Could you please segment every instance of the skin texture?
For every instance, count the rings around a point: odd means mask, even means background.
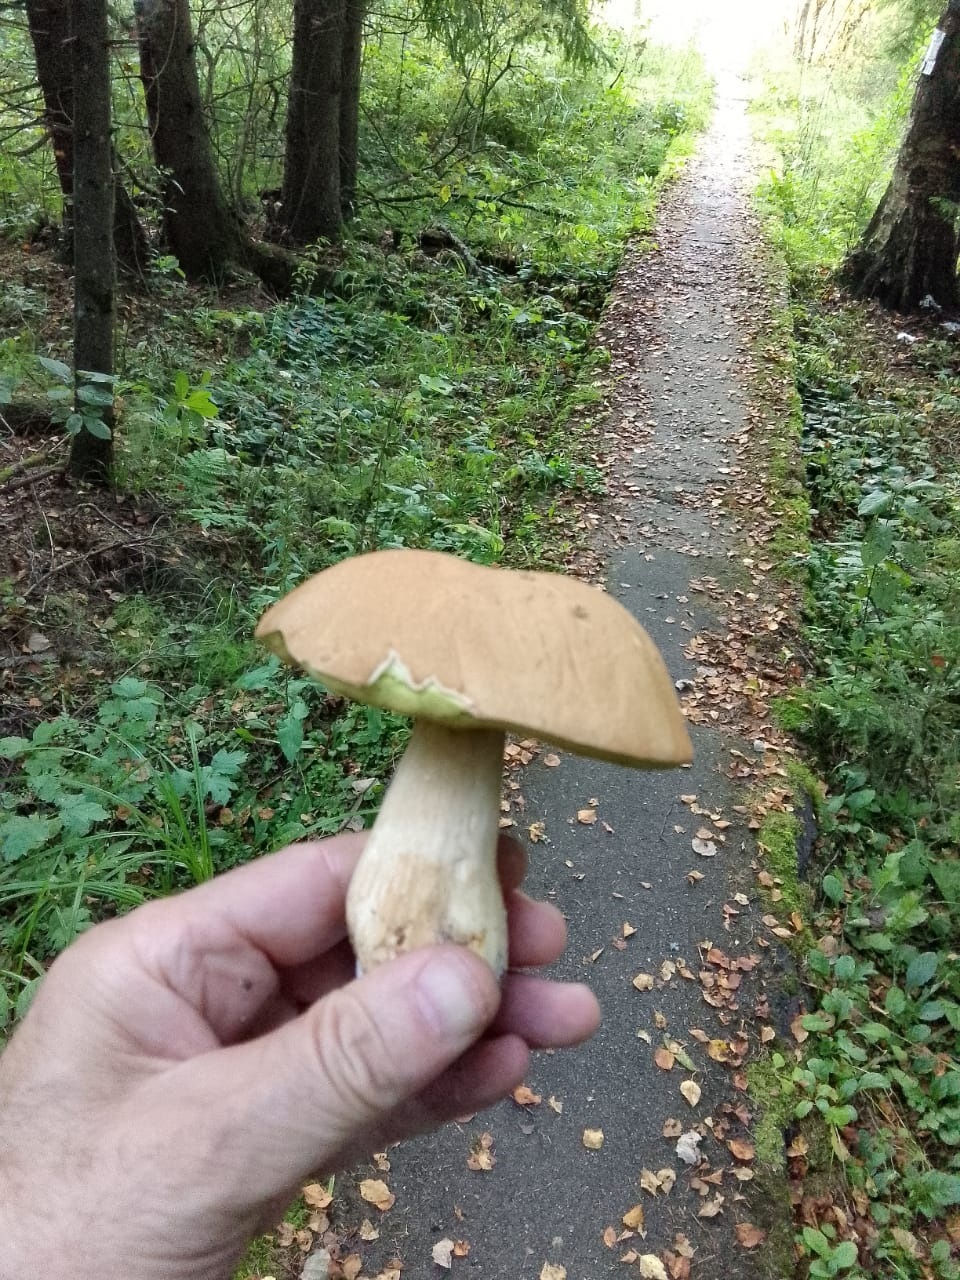
[[[497,1101],[524,1079],[530,1049],[573,1044],[592,1034],[600,1016],[591,992],[511,970],[499,987],[485,963],[461,947],[442,946],[409,953],[356,980],[344,922],[344,895],[364,839],[347,837],[285,849],[178,897],[154,903],[87,933],[54,963],[31,1010],[0,1060],[0,1276],[4,1280],[228,1280],[250,1237],[275,1223],[304,1180],[348,1165],[376,1149]],[[516,844],[501,842],[500,871],[508,909],[511,965],[520,969],[552,962],[561,953],[566,935],[560,913],[519,893],[524,857]]]

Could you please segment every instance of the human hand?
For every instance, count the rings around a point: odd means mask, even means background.
[[[344,837],[290,848],[89,931],[56,961],[0,1064],[0,1280],[228,1280],[250,1237],[275,1223],[306,1177],[348,1165],[387,1144],[493,1103],[523,1080],[531,1048],[573,1044],[593,1033],[599,1015],[590,991],[511,971],[499,987],[486,964],[463,948],[443,945],[408,954],[356,980],[342,902],[363,838]],[[560,913],[517,892],[525,864],[518,845],[501,842],[501,875],[508,905],[512,966],[549,964],[563,949],[565,932]]]

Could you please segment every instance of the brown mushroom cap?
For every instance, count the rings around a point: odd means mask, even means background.
[[[655,644],[627,610],[608,595],[577,580],[554,574],[485,567],[439,552],[401,549],[369,553],[342,561],[306,581],[263,614],[255,634],[286,661],[302,667],[323,684],[358,701],[459,728],[498,728],[540,738],[583,755],[639,767],[668,767],[688,762],[693,752],[671,680]]]

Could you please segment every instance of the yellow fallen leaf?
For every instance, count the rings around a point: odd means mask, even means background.
[[[655,1254],[645,1254],[638,1258],[639,1275],[646,1280],[669,1280],[663,1263]]]
[[[327,1187],[319,1183],[312,1183],[302,1188],[302,1196],[306,1205],[311,1208],[321,1210],[326,1208],[331,1204],[333,1197]]]
[[[687,1080],[680,1084],[680,1092],[690,1106],[695,1107],[699,1102],[702,1095],[702,1091],[699,1085],[695,1081]]]
[[[484,1132],[474,1143],[467,1159],[467,1168],[473,1171],[490,1171],[496,1163],[496,1158],[493,1152],[493,1136],[488,1132]]]
[[[512,1094],[513,1100],[519,1105],[524,1106],[537,1105],[541,1103],[542,1099],[542,1095],[535,1093],[525,1084],[522,1084],[516,1087]]]
[[[360,1182],[360,1196],[366,1201],[382,1211],[388,1211],[395,1202],[395,1196],[389,1189],[386,1183],[382,1180],[366,1179]]]
[[[625,1226],[634,1231],[643,1231],[644,1223],[644,1209],[641,1204],[637,1204],[630,1209],[627,1213],[623,1215],[622,1221]]]
[[[539,1276],[539,1280],[566,1280],[567,1274],[566,1268],[558,1264],[544,1263]]]
[[[561,1100],[552,1095],[548,1099],[548,1104],[549,1108],[559,1115],[562,1114],[563,1108],[563,1104]]]
[[[365,1218],[361,1223],[358,1232],[360,1238],[366,1242],[372,1242],[380,1238],[380,1232],[369,1219]]]
[[[599,1150],[603,1146],[604,1138],[603,1130],[597,1129],[584,1129],[582,1136],[582,1142],[584,1147],[589,1150]]]
[[[653,989],[655,982],[653,975],[645,973],[639,973],[634,977],[632,985],[639,991],[648,991]]]

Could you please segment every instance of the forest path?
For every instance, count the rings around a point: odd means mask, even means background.
[[[758,291],[766,288],[748,199],[749,135],[742,89],[725,89],[698,156],[666,197],[656,232],[658,251],[634,251],[626,258],[599,337],[612,353],[609,399],[597,427],[607,451],[610,498],[597,522],[598,558],[609,589],[650,630],[683,692],[697,754],[692,769],[645,775],[536,748],[515,770],[510,815],[522,835],[534,824],[529,889],[556,902],[569,920],[570,944],[556,976],[590,982],[604,1009],[603,1028],[587,1046],[534,1059],[526,1104],[512,1101],[388,1153],[378,1166],[355,1174],[385,1180],[397,1202],[384,1214],[355,1199],[347,1216],[375,1218],[376,1241],[353,1237],[341,1246],[361,1256],[363,1276],[375,1276],[395,1258],[413,1280],[448,1274],[433,1258],[452,1258],[450,1274],[497,1280],[597,1280],[604,1275],[640,1275],[639,1256],[656,1254],[671,1280],[787,1274],[776,1262],[791,1237],[782,1180],[766,1177],[754,1152],[757,1108],[746,1091],[745,1067],[774,1035],[788,1037],[794,1010],[771,979],[783,960],[769,927],[770,899],[760,896],[755,834],[757,789],[782,798],[784,749],[763,717],[770,678],[752,636],[776,628],[776,609],[756,593],[760,573],[744,525],[725,500],[731,486],[750,488],[735,452],[756,419],[749,402]],[[679,1133],[696,1134],[701,1158],[690,1167],[676,1153]],[[336,1197],[356,1195],[342,1179]]]

